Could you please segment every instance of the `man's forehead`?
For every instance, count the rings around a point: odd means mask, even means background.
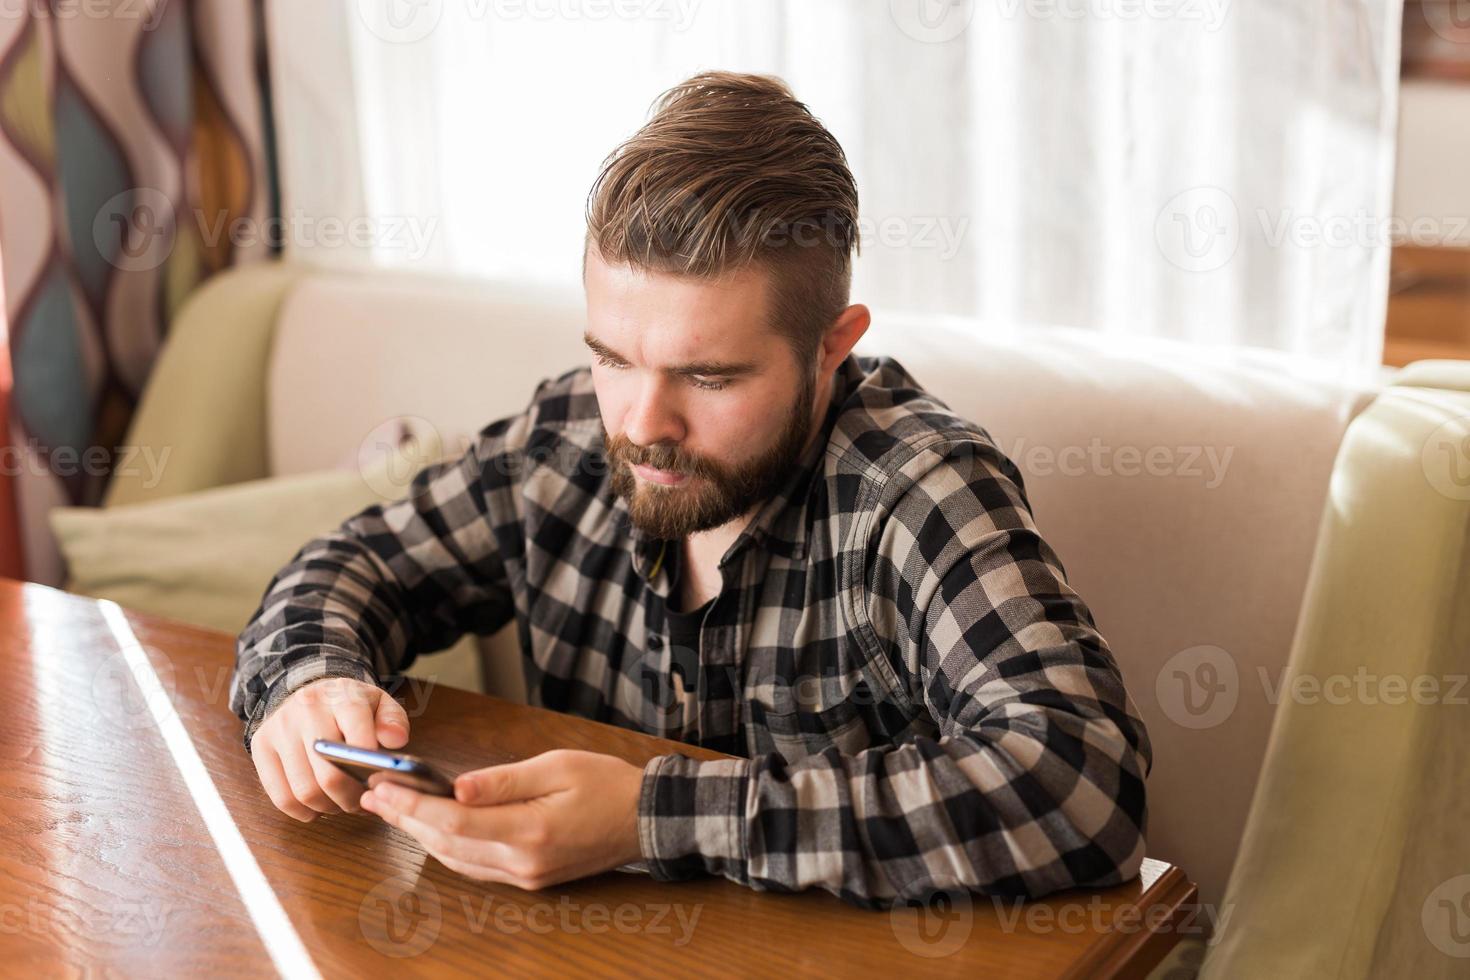
[[[589,335],[607,345],[638,344],[655,348],[663,355],[675,354],[691,360],[747,353],[764,348],[775,339],[766,314],[766,285],[763,271],[754,268],[712,280],[652,271],[623,264],[604,264],[592,252],[588,258],[586,289]]]

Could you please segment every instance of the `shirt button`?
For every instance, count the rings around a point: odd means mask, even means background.
[[[655,634],[650,634],[648,640],[648,647],[652,650],[658,650],[662,648],[663,644],[663,639],[661,635]]]

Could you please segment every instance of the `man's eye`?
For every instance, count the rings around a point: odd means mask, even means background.
[[[624,362],[610,358],[606,355],[599,354],[597,357],[598,362],[603,366],[611,368],[620,369],[627,366]]]
[[[695,377],[691,377],[690,381],[693,386],[703,390],[718,391],[723,389],[727,386],[728,382],[721,379],[710,379]]]

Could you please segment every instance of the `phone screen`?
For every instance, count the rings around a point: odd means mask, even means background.
[[[453,783],[424,760],[412,755],[361,748],[319,738],[312,745],[318,753],[370,787],[384,780],[407,786],[432,795],[453,797]]]

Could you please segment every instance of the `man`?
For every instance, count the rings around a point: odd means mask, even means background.
[[[404,502],[370,508],[304,548],[274,579],[241,640],[232,700],[266,791],[281,810],[301,820],[361,807],[412,835],[447,866],[475,878],[537,888],[640,861],[660,880],[714,872],[759,889],[825,888],[858,905],[878,907],[955,888],[1019,897],[1131,879],[1142,861],[1149,741],[1109,650],[1032,520],[1019,473],[982,429],[954,415],[892,361],[851,356],[870,312],[847,301],[858,214],[856,188],[838,143],[776,78],[708,72],[665,93],[647,125],[609,157],[590,195],[584,273],[591,366],[540,384],[526,411],[488,426],[462,458],[420,472]],[[515,619],[532,703],[723,750],[740,758],[706,763],[668,754],[641,768],[599,753],[560,751],[460,775],[453,800],[383,785],[368,792],[310,751],[316,737],[401,748],[408,738],[408,717],[377,683],[469,631],[486,635]]]

